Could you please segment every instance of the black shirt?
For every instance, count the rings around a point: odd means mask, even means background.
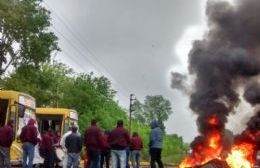
[[[82,148],[82,141],[80,136],[76,133],[72,133],[66,138],[65,143],[65,145],[67,149],[68,153],[80,153]]]

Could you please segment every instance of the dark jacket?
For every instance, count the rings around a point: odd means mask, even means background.
[[[67,149],[68,153],[80,153],[82,148],[82,141],[80,136],[76,133],[71,133],[70,135],[66,137],[65,144],[65,145]]]
[[[34,120],[29,120],[28,124],[22,128],[22,130],[20,135],[20,139],[22,143],[24,143],[28,142],[34,144],[32,145],[36,145],[38,143],[37,132],[37,128],[34,126],[35,122]]]
[[[40,145],[41,149],[48,151],[50,151],[54,150],[53,143],[54,145],[53,140],[53,139],[48,133],[44,133],[42,136],[41,144]]]
[[[102,149],[103,145],[102,135],[100,130],[96,125],[92,125],[92,126],[87,129],[86,128],[85,135],[85,146],[88,148],[86,149],[91,149],[98,150]]]
[[[131,138],[130,150],[141,150],[143,148],[143,144],[142,140],[139,136],[135,136]]]
[[[4,127],[0,128],[0,146],[10,148],[10,147],[12,144],[14,136],[14,132],[12,126],[10,125],[5,125]]]
[[[107,151],[111,149],[110,144],[108,142],[108,135],[104,134],[102,137],[103,143],[102,151]]]
[[[154,120],[151,124],[151,128],[152,130],[150,135],[149,146],[151,148],[160,148],[160,149],[162,148],[163,134],[162,130],[158,127],[158,123],[155,121]]]
[[[113,129],[109,135],[108,137],[108,141],[111,147],[111,149],[116,150],[123,150],[127,148],[128,146],[129,148],[130,142],[130,138],[128,133],[126,129],[122,127],[118,127],[114,129]]]

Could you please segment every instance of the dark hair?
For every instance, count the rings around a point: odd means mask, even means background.
[[[137,132],[133,132],[133,135],[131,136],[136,137],[138,136],[138,133]]]
[[[123,126],[123,120],[118,120],[117,122],[117,126],[121,126],[119,127]]]
[[[73,133],[76,133],[78,129],[76,126],[73,126],[71,129]]]
[[[92,119],[91,121],[91,125],[96,125],[97,121],[96,119]]]

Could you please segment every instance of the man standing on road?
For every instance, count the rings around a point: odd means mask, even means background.
[[[27,124],[27,125],[23,127],[20,135],[20,139],[23,144],[23,168],[32,168],[33,166],[34,153],[35,149],[35,144],[36,146],[38,142],[37,133],[38,135],[37,129],[35,125],[36,121],[34,119],[30,119]],[[27,165],[27,159],[29,160]]]
[[[108,141],[111,147],[112,163],[112,168],[118,168],[120,164],[120,168],[126,168],[126,150],[127,148],[130,144],[130,138],[128,133],[126,129],[124,128],[123,127],[123,122],[122,120],[118,120],[117,124],[117,128],[113,129],[111,132],[108,137]],[[119,160],[119,164],[118,166],[118,162]]]
[[[44,163],[44,168],[53,168],[54,166],[54,154],[55,156],[54,152],[53,139],[50,134],[49,132],[45,131],[42,135],[42,139],[40,145],[43,153]]]
[[[67,168],[72,168],[70,167],[77,168],[79,165],[80,154],[81,152],[82,146],[82,142],[81,138],[79,134],[77,134],[77,127],[74,126],[71,128],[72,132],[67,138],[66,137],[65,144],[68,154],[68,157]]]
[[[103,145],[101,153],[100,167],[103,168],[103,164],[105,163],[105,167],[108,168],[109,168],[110,160],[110,155],[111,157],[110,150],[110,146],[108,142],[108,136],[110,133],[110,131],[109,130],[105,130],[105,131],[102,137],[103,139]]]
[[[156,168],[155,163],[156,161],[159,167],[159,168],[163,168],[163,164],[161,160],[162,145],[163,137],[163,133],[161,129],[159,127],[157,121],[154,120],[151,124],[151,131],[149,143],[151,161],[150,162],[151,168]]]
[[[11,168],[10,157],[10,148],[12,144],[14,136],[13,125],[13,121],[9,121],[9,123],[0,129],[0,162],[0,167]]]
[[[132,166],[134,168],[139,168],[140,166],[140,151],[143,147],[143,143],[141,138],[139,137],[137,132],[134,132],[132,137],[131,139],[130,150],[130,154]]]
[[[86,128],[85,135],[85,145],[87,149],[88,164],[87,165],[88,168],[99,168],[100,166],[100,160],[101,148],[104,146],[103,143],[102,135],[100,130],[97,126],[96,124],[97,124],[96,120],[93,119],[91,122],[91,126],[87,129]]]
[[[68,157],[67,150],[65,145],[65,141],[68,136],[72,133],[71,128],[73,127],[70,126],[68,131],[62,136],[60,141],[60,145],[62,148],[64,152],[64,156],[62,162],[62,166],[63,168],[67,168],[67,163],[68,159],[67,161]]]

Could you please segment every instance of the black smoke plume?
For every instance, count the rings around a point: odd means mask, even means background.
[[[215,0],[208,0],[207,5],[206,12],[208,20],[209,31],[204,35],[204,39],[195,41],[192,49],[189,54],[189,72],[196,76],[195,87],[190,97],[190,107],[194,112],[198,114],[198,118],[197,122],[201,135],[207,134],[210,128],[207,120],[214,115],[218,117],[218,126],[212,129],[224,130],[227,117],[237,106],[240,102],[239,95],[237,92],[237,88],[239,79],[244,79],[249,80],[260,73],[260,18],[260,0],[239,0],[235,1],[235,6],[225,1]],[[244,94],[248,97],[248,92]]]
[[[253,107],[254,106],[260,103],[260,83],[257,81],[254,81],[250,82],[246,85],[244,95],[243,95],[246,101],[250,103]]]

